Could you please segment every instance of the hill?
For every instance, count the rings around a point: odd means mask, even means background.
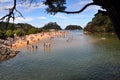
[[[25,23],[17,23],[19,24],[9,23],[9,24],[4,22],[0,22],[0,38],[13,37],[14,37],[14,33],[15,34],[18,36],[20,36],[28,34],[33,34],[41,31],[41,29],[35,27],[29,24]],[[6,26],[7,26],[7,27],[6,28]]]
[[[93,33],[109,33],[114,32],[114,28],[112,23],[108,15],[106,14],[104,14],[100,12],[98,12],[92,20],[92,21],[88,23],[86,27],[85,26],[84,31],[87,31]]]
[[[41,28],[43,29],[48,30],[50,29],[61,30],[62,30],[60,26],[55,22],[49,22],[48,24],[44,25],[45,26]]]
[[[65,30],[82,30],[82,27],[78,25],[70,25],[66,26]]]

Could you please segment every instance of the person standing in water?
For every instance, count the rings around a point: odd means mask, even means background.
[[[37,44],[36,46],[36,50],[38,48]]]

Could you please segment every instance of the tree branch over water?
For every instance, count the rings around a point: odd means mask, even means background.
[[[93,3],[89,3],[87,4],[81,9],[77,11],[63,11],[59,10],[56,12],[60,12],[69,14],[73,14],[80,13],[86,9],[88,7],[92,5],[96,5]]]

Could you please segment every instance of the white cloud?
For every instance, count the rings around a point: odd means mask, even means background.
[[[11,2],[13,0],[0,0],[0,4],[1,3]]]
[[[3,9],[0,5],[0,11],[4,10]]]
[[[39,19],[43,19],[41,20],[46,19],[48,18],[44,16],[40,16],[36,18]]]
[[[5,9],[12,8],[14,6],[10,3],[11,4],[2,4],[1,2],[0,7],[0,11],[5,11]]]
[[[13,7],[13,5],[8,5],[1,7],[4,9],[8,9]]]
[[[72,5],[72,7],[82,7],[87,4],[91,2],[91,0],[86,0],[82,1],[80,0],[80,1],[75,3],[75,4]]]
[[[78,3],[76,4],[79,5],[86,5],[86,4],[91,2],[92,1],[84,0],[86,1],[81,1]]]
[[[83,0],[85,1],[81,0],[83,1],[80,0],[79,2],[73,4],[71,8],[75,8],[76,10],[80,10],[81,9],[87,4],[93,2],[92,0]],[[88,6],[84,11],[89,11],[87,10],[95,11],[102,8],[99,7],[101,6],[97,6],[91,5],[92,6]]]
[[[74,15],[73,15],[69,18],[76,19],[82,19],[86,17],[87,17],[87,15],[81,14],[76,14]]]
[[[41,2],[37,3],[31,3],[33,4],[26,3],[22,4],[18,4],[17,7],[23,7],[27,13],[28,12],[29,12],[36,9],[42,9],[47,7]]]
[[[96,10],[100,9],[102,8],[100,6],[90,6],[86,9],[84,10],[87,11],[98,11]]]
[[[26,17],[25,19],[21,17],[17,17],[19,18],[15,18],[15,23],[26,23],[32,21],[34,19],[31,17]],[[12,21],[11,20],[11,22],[12,22]]]
[[[55,14],[57,15],[52,15],[50,16],[57,18],[62,19],[65,20],[63,19],[67,19],[69,18],[64,15],[60,14]]]

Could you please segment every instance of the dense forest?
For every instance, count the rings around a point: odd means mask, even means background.
[[[0,38],[13,37],[16,35],[17,36],[21,36],[29,34],[34,34],[42,31],[41,30],[40,28],[37,28],[29,24],[25,23],[17,23],[19,24],[10,23],[8,24],[8,23],[2,22],[0,22]],[[9,24],[8,25],[7,29],[6,30],[6,25]]]
[[[77,25],[69,25],[67,26],[66,26],[65,30],[81,30],[83,28],[81,26]]]
[[[17,36],[21,36],[25,35],[38,33],[44,31],[42,32],[46,32],[50,30],[51,29],[58,30],[62,30],[62,28],[55,22],[50,22],[47,24],[46,24],[41,28],[37,28],[29,24],[25,23],[17,23],[19,24],[9,23],[9,24],[4,22],[0,22],[0,38],[4,38]],[[6,27],[7,25],[7,29]]]
[[[92,21],[88,23],[86,27],[85,26],[84,31],[87,31],[93,33],[109,33],[114,32],[114,28],[112,23],[108,15],[107,14],[103,14],[100,12],[98,12],[92,20]]]
[[[42,29],[46,30],[53,29],[58,30],[62,30],[62,28],[55,22],[49,22],[49,23],[44,25],[42,28]]]

